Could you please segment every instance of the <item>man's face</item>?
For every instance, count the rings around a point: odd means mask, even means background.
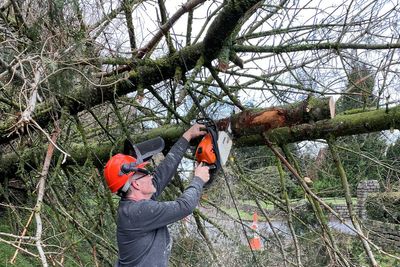
[[[156,189],[153,183],[153,175],[151,174],[145,174],[137,172],[134,176],[138,175],[138,178],[135,179],[135,176],[134,179],[137,184],[138,184],[139,188],[139,189],[144,195],[148,195],[151,197],[154,192],[155,194],[156,190]]]

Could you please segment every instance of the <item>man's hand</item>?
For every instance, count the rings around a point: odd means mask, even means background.
[[[196,176],[200,178],[205,184],[210,178],[209,171],[209,167],[205,165],[201,162],[196,168],[194,174]]]
[[[183,134],[183,137],[188,141],[199,136],[205,135],[207,133],[204,125],[196,123]]]

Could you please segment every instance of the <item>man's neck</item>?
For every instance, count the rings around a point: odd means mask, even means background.
[[[127,199],[135,201],[146,200],[151,199],[152,194],[146,194],[146,195],[142,193],[139,191],[136,190],[132,192],[127,196]]]

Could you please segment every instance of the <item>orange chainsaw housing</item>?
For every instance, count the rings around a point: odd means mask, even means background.
[[[195,155],[197,162],[203,162],[209,164],[207,165],[212,165],[216,163],[217,158],[213,147],[213,142],[212,137],[210,133],[207,133],[203,138],[197,147]]]

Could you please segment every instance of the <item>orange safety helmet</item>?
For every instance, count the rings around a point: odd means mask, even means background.
[[[217,159],[213,145],[213,141],[211,133],[207,133],[203,138],[199,144],[196,150],[195,157],[196,155],[196,159],[199,163],[202,162],[206,163],[210,165],[211,165],[215,164]]]
[[[134,169],[143,169],[150,162],[145,162],[135,165],[137,161],[133,156],[125,155],[120,153],[113,156],[107,163],[104,169],[104,175],[108,186],[112,193],[116,193],[120,189],[126,192],[130,185],[130,178],[136,171],[125,172],[123,168],[124,166],[134,165]]]

